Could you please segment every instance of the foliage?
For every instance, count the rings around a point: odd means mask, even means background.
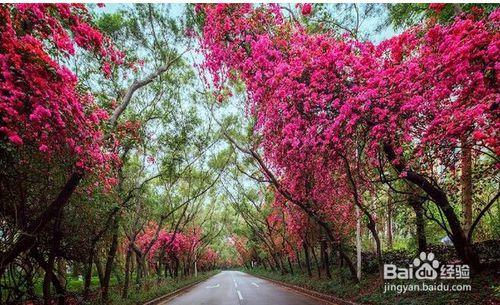
[[[374,289],[372,288],[377,286],[375,277],[369,276],[363,279],[359,284],[355,284],[339,281],[339,277],[334,277],[334,280],[324,279],[316,279],[313,281],[304,274],[290,275],[292,274],[282,275],[262,269],[245,269],[246,272],[267,278],[294,285],[320,292],[334,295],[341,298],[363,304],[396,304],[400,305],[405,304],[427,304],[432,305],[465,304],[473,304],[495,302],[492,292],[491,284],[494,276],[491,274],[483,278],[476,278],[470,283],[475,289],[471,292],[462,292],[458,293],[448,292],[437,294],[425,292],[409,292],[404,294],[390,293],[392,292],[384,293],[381,287]]]
[[[245,83],[248,109],[257,120],[253,131],[263,138],[259,144],[279,180],[276,195],[276,204],[284,209],[289,201],[307,212],[336,225],[337,238],[345,236],[353,226],[353,202],[367,213],[361,201],[363,194],[372,194],[380,186],[377,180],[392,187],[388,181],[401,180],[417,184],[442,210],[448,210],[448,199],[437,196],[433,189],[418,183],[426,177],[446,175],[451,183],[449,193],[460,184],[456,169],[464,164],[457,162],[462,149],[473,148],[477,157],[486,160],[492,170],[483,172],[480,179],[495,175],[499,145],[496,133],[498,54],[498,9],[482,20],[466,14],[445,26],[433,23],[412,28],[376,46],[369,42],[360,42],[350,37],[337,38],[321,33],[310,33],[299,23],[285,20],[278,5],[263,6],[218,4],[197,6],[206,23],[200,37],[205,59],[203,67],[208,75],[207,84],[213,86],[220,101],[225,98],[226,86],[239,78]],[[446,212],[447,221],[451,228],[449,232],[462,258],[469,257],[465,237],[455,214]],[[436,163],[443,168],[436,174]],[[397,176],[388,178],[391,169]],[[266,172],[267,179],[274,179]]]

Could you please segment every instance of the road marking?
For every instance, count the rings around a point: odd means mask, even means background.
[[[208,286],[206,287],[207,289],[216,288],[220,287],[220,284],[217,284],[213,286]]]
[[[259,285],[254,282],[252,282],[252,285],[256,286],[254,287],[259,287]]]
[[[234,282],[235,287],[237,288],[238,286],[236,282]]]
[[[243,298],[239,290],[237,290],[237,293],[240,300],[243,300]]]

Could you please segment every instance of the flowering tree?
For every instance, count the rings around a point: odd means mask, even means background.
[[[168,269],[171,275],[178,277],[179,267],[183,269],[185,274],[192,268],[194,263],[195,253],[202,246],[201,241],[202,238],[200,229],[193,229],[186,232],[168,232],[163,229],[157,230],[156,224],[148,228],[145,232],[137,237],[136,243],[140,250],[147,255],[147,259],[150,265],[154,267],[159,274],[161,271],[160,267],[165,266],[165,277]],[[200,268],[208,268],[217,262],[217,254],[211,248],[203,248],[202,254],[196,259],[196,263],[200,263]],[[147,248],[151,246],[150,250]]]
[[[326,215],[348,216],[353,203],[364,212],[375,240],[378,239],[374,220],[363,203],[363,194],[371,190],[370,171],[380,169],[381,159],[388,160],[400,178],[418,187],[444,212],[455,247],[461,258],[477,270],[479,261],[443,189],[426,178],[426,171],[434,171],[436,159],[446,164],[450,149],[477,146],[482,154],[492,152],[494,158],[498,154],[497,125],[495,118],[498,112],[497,70],[498,54],[498,13],[494,12],[486,19],[477,20],[465,15],[448,26],[430,25],[412,29],[377,46],[346,37],[336,38],[328,34],[312,34],[294,21],[286,21],[278,6],[220,5],[199,6],[205,22],[201,41],[205,58],[204,66],[216,90],[223,92],[226,81],[240,79],[245,83],[250,111],[257,118],[256,131],[262,135],[265,158],[277,171],[280,183],[290,192],[289,201],[304,202],[326,221]]]
[[[172,22],[167,7],[136,6],[126,12],[96,13],[86,11],[94,7],[80,4],[0,4],[0,210],[0,281],[7,292],[0,299],[8,302],[37,297],[33,289],[33,281],[43,278],[45,304],[52,303],[55,289],[61,305],[68,296],[64,288],[65,264],[78,270],[84,263],[84,299],[92,298],[90,291],[92,274],[98,264],[101,299],[106,300],[112,272],[119,266],[117,253],[123,234],[133,236],[150,220],[182,219],[182,225],[197,219],[199,210],[189,208],[185,218],[164,211],[182,200],[181,208],[202,195],[215,183],[208,179],[209,174],[196,176],[194,168],[205,166],[204,152],[211,139],[197,133],[203,129],[193,108],[179,109],[185,102],[186,86],[192,82],[192,68],[183,61],[179,45],[186,40],[176,22]],[[195,251],[201,268],[211,268],[217,256],[206,244],[199,246],[200,233],[185,230],[173,241],[182,249],[175,252],[182,265],[190,266]],[[168,81],[140,91],[140,99],[133,100],[136,92],[157,80]],[[136,270],[139,278],[157,266],[142,269],[139,265]],[[127,53],[125,69],[115,66],[124,63],[125,56],[115,48],[114,43]],[[161,200],[156,199],[160,179],[164,190]],[[155,263],[163,264],[170,259],[168,251]],[[203,191],[191,185],[201,180]],[[134,271],[129,259],[128,277]],[[169,25],[158,30],[154,23]],[[145,43],[145,35],[154,46]],[[154,192],[147,184],[155,184]],[[143,13],[150,11],[147,19]],[[135,60],[145,56],[145,61]]]
[[[449,195],[443,185],[439,185],[426,177],[436,176],[434,168],[438,165],[444,173],[454,174],[457,161],[461,155],[460,170],[463,176],[470,172],[470,154],[473,149],[473,157],[492,158],[493,165],[498,162],[499,145],[497,132],[498,98],[497,78],[498,68],[498,34],[496,30],[499,24],[498,11],[494,11],[487,19],[476,20],[472,17],[459,18],[449,26],[431,25],[427,28],[415,28],[380,45],[378,52],[391,55],[384,59],[379,76],[373,77],[372,90],[377,82],[379,92],[371,107],[379,113],[379,119],[371,117],[373,143],[382,143],[384,152],[402,178],[418,186],[436,203],[443,212],[449,226],[449,233],[460,256],[477,268],[478,260],[470,245],[471,235],[467,236],[449,202]],[[467,189],[462,188],[463,197]],[[467,230],[472,234],[473,228]]]
[[[104,136],[104,124],[108,117],[108,112],[97,105],[90,94],[79,88],[77,77],[63,64],[81,50],[85,50],[97,59],[104,71],[112,65],[122,63],[123,55],[115,49],[109,40],[90,24],[91,17],[83,4],[6,4],[0,6],[0,68],[0,137],[0,150],[4,160],[5,172],[16,171],[38,172],[40,176],[58,177],[73,173],[61,191],[37,219],[29,220],[25,219],[18,223],[20,229],[30,234],[20,237],[10,249],[2,249],[1,271],[21,253],[33,245],[34,238],[54,216],[67,201],[85,173],[95,176],[108,190],[116,181],[111,173],[119,162],[114,149],[117,145]],[[21,193],[11,198],[2,190],[2,201],[12,203],[2,206],[2,214],[9,216],[15,210],[21,209],[28,204]],[[51,169],[39,172],[40,164],[52,164]],[[8,189],[16,189],[9,186],[8,175],[2,177]],[[37,195],[41,203],[48,199]],[[29,190],[27,184],[23,190]],[[56,174],[56,170],[63,171]]]
[[[123,55],[114,48],[108,39],[88,23],[90,18],[84,5],[56,4],[42,4],[38,5],[20,4],[18,5],[2,5],[0,9],[1,22],[1,77],[0,114],[2,118],[0,129],[3,139],[4,149],[12,148],[21,149],[25,146],[33,147],[47,160],[58,157],[73,158],[77,168],[87,171],[110,172],[111,166],[116,159],[114,154],[105,149],[102,122],[108,119],[108,112],[94,103],[92,96],[78,89],[77,78],[62,62],[75,54],[78,47],[92,52],[101,61],[103,68],[113,64],[121,63]]]

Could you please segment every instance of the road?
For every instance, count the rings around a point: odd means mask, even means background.
[[[223,271],[189,290],[161,304],[162,305],[310,305],[329,304],[319,300],[311,298],[267,281],[239,271]]]

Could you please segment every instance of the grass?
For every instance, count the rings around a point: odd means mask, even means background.
[[[122,287],[118,282],[117,278],[112,277],[110,281],[110,291],[109,302],[105,305],[138,305],[172,292],[181,288],[199,281],[205,280],[219,272],[218,270],[207,272],[200,272],[196,278],[191,276],[190,277],[168,278],[160,281],[155,277],[143,279],[143,284],[141,290],[137,289],[132,282],[129,291],[128,299],[121,299]],[[83,290],[84,283],[82,279],[69,277],[71,278],[67,278],[66,288],[68,293],[75,293],[75,296],[80,294]],[[95,293],[95,300],[82,303],[87,305],[94,304],[98,305],[102,303],[98,300],[99,281],[98,277],[91,278],[91,288]],[[43,279],[37,279],[34,284],[35,292],[41,299],[42,293]]]
[[[128,299],[121,299],[121,291],[113,291],[110,296],[110,301],[107,305],[138,305],[175,291],[181,288],[199,281],[205,280],[218,273],[220,271],[216,270],[217,271],[212,271],[198,274],[198,277],[190,277],[174,279],[170,278],[166,279],[159,283],[155,282],[151,285],[145,285],[146,288],[140,291],[135,290],[131,287]]]
[[[282,274],[258,268],[244,270],[248,273],[265,277],[320,292],[333,295],[340,298],[364,304],[391,305],[415,305],[419,304],[432,305],[460,305],[499,304],[500,289],[498,283],[498,277],[495,277],[494,272],[483,274],[465,281],[449,280],[443,283],[456,284],[470,284],[473,291],[459,292],[443,292],[439,291],[429,292],[414,292],[398,293],[393,291],[384,293],[384,287],[380,283],[377,275],[370,274],[364,276],[360,282],[356,284],[347,279],[347,274],[340,275],[340,271],[332,272],[332,279],[321,278],[313,277],[313,279],[304,274]],[[400,284],[416,283],[420,283],[417,281],[407,281]]]
[[[83,291],[84,285],[84,280],[76,277],[68,277],[66,280],[67,282],[65,287],[68,292],[75,292],[75,293]],[[39,278],[34,281],[34,290],[36,294],[41,296],[43,293],[43,278]],[[98,289],[100,286],[98,276],[92,277],[90,286],[91,290]],[[110,277],[110,286],[113,287],[118,283],[118,279],[115,277]]]

